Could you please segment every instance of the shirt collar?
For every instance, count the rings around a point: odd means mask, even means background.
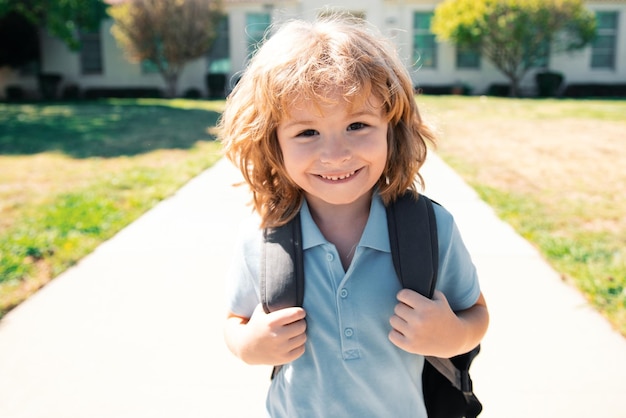
[[[313,220],[306,199],[304,199],[300,212],[302,233],[303,249],[304,250],[320,245],[327,244],[328,242],[322,234],[318,227]]]
[[[370,208],[370,213],[368,219],[358,246],[371,248],[380,251],[391,253],[388,235],[388,231],[386,211],[383,203],[378,193],[374,193]],[[300,211],[301,221],[301,225],[303,236],[303,249],[305,250],[320,245],[329,244],[328,240],[324,237],[318,227],[313,220],[305,198]]]

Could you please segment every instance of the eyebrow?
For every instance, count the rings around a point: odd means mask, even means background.
[[[287,129],[295,127],[300,126],[300,125],[305,126],[309,125],[313,123],[313,121],[305,120],[294,120],[296,121],[291,121],[288,123],[284,124],[283,129]]]
[[[381,117],[376,111],[376,109],[368,109],[366,110],[361,110],[357,112],[348,114],[346,117],[350,119],[365,116]],[[293,128],[301,125],[304,126],[310,125],[314,123],[314,120],[309,120],[303,119],[305,120],[293,120],[285,124],[284,125],[283,129]]]

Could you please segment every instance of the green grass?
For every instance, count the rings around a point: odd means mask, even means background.
[[[190,179],[214,163],[220,156],[221,148],[209,132],[216,122],[221,103],[194,101],[117,101],[43,105],[31,104],[0,104],[0,233],[0,317],[48,282],[160,201],[173,193]]]
[[[157,149],[188,149],[200,138],[209,139],[209,134],[198,135],[209,126],[214,125],[219,113],[203,102],[152,100],[111,100],[106,102],[47,105],[0,105],[0,155],[21,155],[55,151],[76,158],[130,156],[140,154]]]
[[[531,196],[517,196],[511,193],[478,185],[474,185],[481,198],[494,207],[499,216],[510,224],[525,238],[536,245],[547,259],[566,280],[572,280],[587,297],[593,305],[605,313],[625,335],[626,305],[626,262],[623,238],[609,230],[590,232],[581,231],[575,226],[563,226],[564,219],[553,212],[548,211]]]
[[[565,280],[577,286],[593,306],[603,313],[620,332],[626,336],[626,215],[626,117],[626,101],[574,100],[530,100],[465,97],[423,97],[417,99],[427,119],[436,122],[440,133],[439,153],[479,194],[496,211],[498,215],[538,248],[543,255]]]
[[[172,193],[219,158],[220,148],[210,133],[223,102],[147,99],[48,105],[26,104],[0,104],[0,316],[161,200]],[[417,100],[427,121],[436,122],[440,138],[438,153],[466,179],[498,214],[539,249],[564,279],[576,285],[590,302],[626,336],[626,186],[625,101],[569,100],[530,100],[466,97],[421,97]]]

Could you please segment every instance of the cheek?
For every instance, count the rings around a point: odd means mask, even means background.
[[[375,152],[377,157],[376,159],[378,164],[376,165],[382,166],[381,169],[382,171],[386,167],[388,158],[389,148],[388,143],[388,139],[385,130],[385,134],[381,136],[380,140],[376,142],[376,147]]]
[[[381,148],[379,156],[380,154],[380,156],[378,160],[377,169],[379,176],[383,175],[387,167],[388,156],[388,152],[386,147],[382,149]]]
[[[289,177],[292,179],[296,178],[298,175],[298,168],[302,166],[303,162],[301,153],[299,153],[297,147],[290,146],[281,142],[279,142],[280,149],[282,154],[283,167]]]

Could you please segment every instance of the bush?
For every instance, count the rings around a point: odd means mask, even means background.
[[[216,73],[206,74],[206,85],[208,92],[208,98],[225,98],[225,92],[227,76],[226,74]]]
[[[588,83],[576,83],[572,84],[568,84],[563,93],[564,97],[574,98],[593,97],[626,97],[626,84],[610,84]]]
[[[183,97],[189,99],[198,99],[202,97],[202,94],[200,90],[196,88],[188,88],[184,93]]]
[[[43,73],[38,75],[38,79],[41,98],[44,100],[55,100],[57,96],[58,89],[63,77],[59,74],[51,73]]]
[[[562,74],[557,72],[543,71],[545,72],[540,72],[535,75],[535,81],[537,86],[538,92],[538,97],[556,97],[561,86],[563,82],[564,78]]]
[[[61,98],[64,100],[76,100],[80,98],[80,89],[78,85],[74,84],[71,84],[64,87],[61,94]]]
[[[486,95],[490,96],[503,97],[509,97],[510,95],[510,85],[508,84],[493,83],[488,87]]]
[[[471,87],[464,85],[459,85],[457,82],[456,84],[442,85],[429,85],[417,86],[414,88],[416,93],[420,94],[433,95],[449,95],[454,94],[471,95]]]
[[[140,88],[142,87],[129,87],[131,88],[123,87],[106,87],[102,88],[90,88],[85,90],[83,98],[91,100],[103,98],[163,98],[163,93],[161,89],[154,87]]]
[[[24,99],[25,95],[24,89],[22,88],[23,87],[10,85],[5,88],[6,100],[11,101],[19,101]]]

